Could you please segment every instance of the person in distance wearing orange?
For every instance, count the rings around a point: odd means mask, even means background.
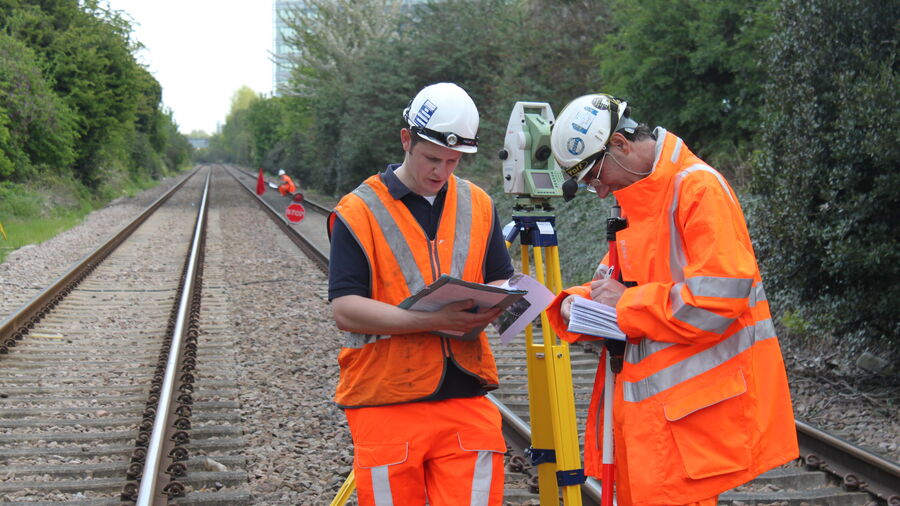
[[[465,331],[485,325],[500,315],[498,309],[472,313],[471,301],[454,302],[435,312],[408,311],[396,305],[446,273],[469,282],[501,284],[512,275],[513,269],[491,199],[481,188],[452,174],[463,154],[476,152],[479,117],[475,104],[464,90],[453,83],[438,83],[423,88],[404,110],[400,139],[405,155],[402,164],[390,164],[384,172],[372,176],[340,201],[331,217],[331,260],[329,270],[329,297],[337,326],[347,334],[338,358],[341,373],[334,401],[345,411],[354,445],[354,468],[360,505],[416,505],[453,506],[462,504],[501,505],[503,496],[505,442],[502,434],[500,412],[483,394],[498,387],[497,369],[485,333],[472,341],[435,336],[430,330]]]
[[[282,196],[285,196],[296,192],[296,186],[291,177],[282,169],[278,171],[278,175],[282,181],[278,188],[279,191]]]
[[[561,338],[571,342],[592,338],[566,331],[573,297],[586,297],[616,308],[618,325],[628,338],[624,347],[609,346],[603,351],[624,361],[615,379],[613,419],[616,495],[619,505],[715,505],[718,495],[798,456],[798,446],[786,374],[758,267],[737,195],[719,173],[691,152],[680,138],[660,127],[653,130],[632,120],[626,103],[603,93],[577,97],[558,115],[550,139],[555,159],[570,178],[564,185],[564,195],[571,199],[580,185],[602,198],[614,194],[627,226],[616,234],[617,279],[609,279],[609,253],[602,259],[592,282],[564,290],[548,309],[550,322]],[[600,367],[594,388],[585,435],[585,474],[601,477],[602,394],[606,367]]]

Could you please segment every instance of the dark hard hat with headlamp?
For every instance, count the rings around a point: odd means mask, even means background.
[[[566,201],[571,200],[575,195],[579,186],[579,182],[602,156],[608,148],[609,140],[615,132],[624,131],[632,134],[639,124],[627,116],[627,102],[605,94],[591,94],[576,98],[567,105],[556,119],[551,135],[551,148],[556,162],[569,178],[562,184],[563,196]]]

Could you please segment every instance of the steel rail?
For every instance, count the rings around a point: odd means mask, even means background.
[[[212,170],[207,175],[195,226],[190,253],[187,264],[177,317],[174,329],[165,372],[144,467],[137,500],[138,506],[148,506],[152,504],[167,504],[157,491],[166,479],[160,473],[161,460],[163,453],[164,438],[169,429],[172,403],[175,381],[184,341],[186,322],[190,311],[193,294],[193,288],[198,268],[198,258],[200,254],[201,239],[204,232],[207,212],[209,188]]]
[[[893,462],[842,439],[798,420],[796,424],[801,456],[808,468],[820,469],[833,473],[842,479],[844,488],[851,490],[859,489],[872,493],[892,506],[900,505],[900,464]]]
[[[245,184],[239,180],[230,167],[225,167],[227,172],[252,196],[257,203],[300,249],[309,255],[323,273],[327,274],[328,269],[329,253],[322,251],[293,228],[283,216]]]
[[[13,346],[39,321],[67,294],[94,268],[126,239],[151,215],[194,175],[200,169],[196,169],[151,204],[135,219],[124,226],[109,239],[84,257],[48,287],[40,292],[0,323],[0,353],[6,353],[8,347]]]
[[[496,405],[500,412],[503,420],[504,432],[507,436],[507,440],[519,451],[525,454],[525,449],[531,446],[531,433],[530,424],[526,422],[502,402],[491,393],[487,393],[486,398]],[[599,505],[601,501],[602,486],[599,481],[591,477],[587,477],[585,482],[581,486],[582,498],[583,504],[594,504]]]

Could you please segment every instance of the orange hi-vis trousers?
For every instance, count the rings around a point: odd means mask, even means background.
[[[483,396],[430,402],[418,402],[379,407],[345,409],[354,445],[354,466],[358,501],[361,506],[414,505],[447,506],[472,505],[501,505],[503,499],[505,442],[501,430],[501,416],[496,406]]]

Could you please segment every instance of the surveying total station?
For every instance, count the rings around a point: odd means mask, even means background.
[[[530,275],[532,252],[536,279],[554,293],[562,291],[562,284],[554,211],[549,198],[562,196],[562,185],[566,178],[551,156],[550,138],[554,117],[549,104],[538,102],[516,102],[508,123],[503,150],[498,155],[502,162],[504,191],[516,197],[511,226],[504,227],[508,247],[519,237],[521,246],[522,272]],[[532,463],[538,470],[539,496],[542,505],[558,504],[561,496],[565,505],[581,505],[581,485],[586,479],[581,466],[570,359],[568,343],[558,340],[549,323],[546,313],[541,312],[542,342],[535,342],[531,324],[526,329],[526,345],[530,418],[532,422],[532,444],[528,451]]]

